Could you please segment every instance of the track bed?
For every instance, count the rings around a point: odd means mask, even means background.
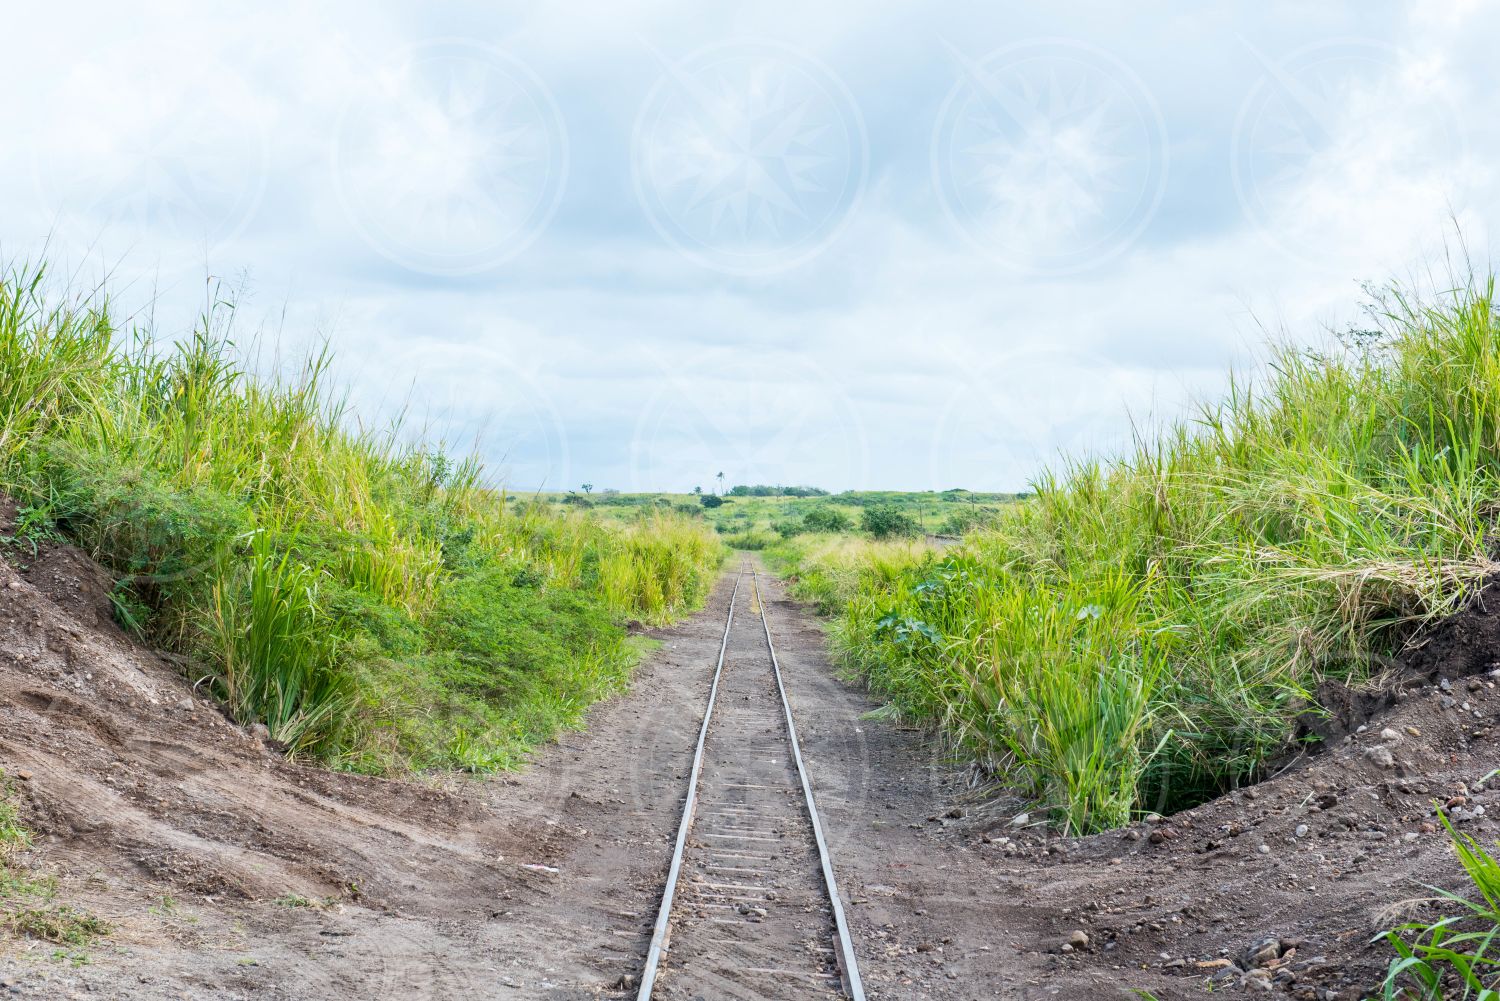
[[[729,610],[715,686],[708,706],[673,864],[639,997],[669,999],[862,998],[852,956],[845,953],[837,893],[819,831],[810,787],[804,780],[789,706],[785,699],[755,572],[742,572]]]

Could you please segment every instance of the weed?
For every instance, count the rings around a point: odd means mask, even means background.
[[[21,821],[19,810],[15,802],[14,792],[3,770],[0,770],[0,872],[4,871],[9,861],[16,853],[29,849],[32,844],[31,834]]]
[[[56,944],[80,947],[89,945],[97,938],[110,933],[111,927],[108,922],[84,911],[77,910],[67,905],[21,907],[0,911],[0,928],[13,935],[31,937]]]
[[[1445,813],[1439,810],[1439,818],[1448,832],[1465,873],[1480,899],[1476,900],[1431,886],[1440,901],[1455,905],[1459,912],[1428,923],[1410,922],[1384,932],[1374,940],[1387,942],[1397,955],[1390,963],[1382,987],[1382,997],[1391,1001],[1434,1001],[1456,998],[1490,1001],[1500,996],[1500,862],[1470,836],[1455,831]]]

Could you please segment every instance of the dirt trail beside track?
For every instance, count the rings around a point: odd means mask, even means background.
[[[662,645],[638,670],[630,693],[594,708],[587,732],[567,734],[520,776],[423,784],[364,778],[290,764],[194,694],[176,663],[134,645],[110,623],[104,576],[74,551],[56,546],[17,568],[0,563],[0,764],[13,779],[25,821],[40,835],[31,862],[59,879],[59,899],[93,908],[118,929],[83,955],[31,940],[0,940],[0,997],[141,999],[356,999],[581,998],[633,996],[665,874],[735,571],[731,568],[699,615],[654,635]],[[1142,988],[1162,999],[1199,996],[1212,976],[1221,990],[1309,998],[1357,998],[1385,960],[1366,942],[1429,882],[1456,886],[1457,868],[1432,822],[1432,801],[1459,798],[1463,825],[1483,839],[1493,832],[1480,779],[1500,764],[1491,728],[1500,706],[1493,679],[1498,629],[1484,609],[1469,614],[1429,645],[1423,670],[1437,683],[1415,688],[1360,732],[1266,783],[1172,818],[1086,839],[1057,839],[1037,824],[1014,825],[1020,804],[1003,797],[975,798],[959,770],[919,732],[868,714],[875,703],[834,676],[820,623],[770,582],[765,601],[870,998],[1111,998]]]

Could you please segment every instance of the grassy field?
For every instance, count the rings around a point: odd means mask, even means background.
[[[1494,570],[1489,537],[1500,500],[1500,323],[1495,315],[1492,283],[1465,286],[1427,305],[1391,292],[1376,304],[1377,329],[1350,334],[1325,350],[1278,349],[1262,383],[1236,382],[1227,397],[1114,462],[1078,462],[1040,477],[1033,497],[1003,509],[996,523],[944,552],[792,539],[772,553],[804,594],[839,612],[833,636],[840,657],[901,713],[939,725],[954,742],[1010,778],[1070,831],[1106,830],[1141,812],[1191,804],[1249,779],[1294,739],[1296,715],[1316,705],[1311,693],[1325,678],[1361,684],[1425,622],[1458,609]]]
[[[326,383],[327,357],[312,357],[274,377],[253,373],[232,340],[233,303],[217,303],[184,341],[158,345],[147,332],[117,329],[103,297],[68,298],[51,290],[41,269],[21,268],[0,276],[0,489],[22,505],[12,559],[55,537],[81,546],[116,575],[116,618],[146,641],[186,653],[242,724],[262,723],[292,752],[351,769],[502,768],[516,764],[534,744],[579,721],[588,703],[620,687],[641,650],[623,628],[628,620],[662,623],[697,606],[726,551],[702,519],[653,506],[614,517],[512,497],[487,485],[477,464],[387,433],[362,431]]]
[[[628,518],[642,510],[667,510],[704,519],[728,547],[761,551],[792,537],[809,534],[870,535],[893,538],[927,535],[958,536],[993,522],[1016,495],[952,490],[941,492],[856,491],[833,494],[812,487],[789,488],[739,485],[728,488],[721,494],[620,493],[613,491],[577,492],[542,495],[558,509],[585,508],[610,518]]]

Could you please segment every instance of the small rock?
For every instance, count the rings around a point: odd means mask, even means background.
[[[1219,984],[1232,983],[1243,976],[1243,970],[1224,959],[1225,966],[1211,973],[1209,979],[1211,983]]]
[[[1377,745],[1368,749],[1365,753],[1365,757],[1381,769],[1388,769],[1394,767],[1395,762],[1394,757],[1389,749],[1381,745]]]
[[[1265,939],[1253,947],[1248,956],[1249,965],[1253,967],[1262,967],[1278,959],[1282,953],[1279,939]]]
[[[1398,743],[1403,739],[1401,734],[1391,728],[1387,727],[1380,732],[1380,739],[1389,742]]]
[[[1070,933],[1068,940],[1068,944],[1078,949],[1082,949],[1087,948],[1090,942],[1088,934],[1081,929],[1076,929]]]
[[[1309,825],[1305,824],[1300,824],[1295,828],[1294,835],[1298,839],[1306,837],[1310,830]]]
[[[1031,819],[1029,813],[1022,813],[1015,816],[1010,822],[1010,826],[1014,828],[1023,827],[1030,823]]]

